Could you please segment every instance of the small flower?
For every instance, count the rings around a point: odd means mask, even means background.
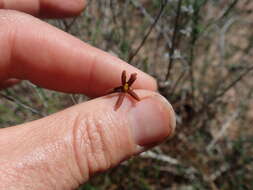
[[[131,87],[134,82],[137,78],[137,73],[132,73],[128,81],[126,81],[126,72],[125,70],[122,72],[121,79],[122,86],[117,87],[113,89],[113,92],[120,92],[120,94],[115,105],[115,110],[117,110],[121,105],[126,94],[127,93],[136,100],[139,101],[140,101],[140,99],[136,93],[135,93]]]

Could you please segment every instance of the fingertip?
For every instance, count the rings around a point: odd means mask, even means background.
[[[170,103],[162,96],[160,94],[153,91],[145,90],[135,90],[135,93],[140,97],[140,101],[137,101],[130,96],[126,93],[124,100],[121,100],[122,103],[119,107],[117,104],[118,97],[120,97],[123,93],[116,93],[97,99],[97,100],[109,98],[109,101],[105,101],[109,110],[115,115],[119,115],[119,119],[127,120],[128,126],[132,132],[133,139],[136,145],[144,148],[144,150],[162,142],[169,137],[173,135],[175,131],[176,125],[175,113]],[[112,108],[117,105],[118,110],[109,109]],[[138,148],[137,152],[140,150]]]
[[[158,91],[158,88],[157,81],[154,77],[150,76],[151,80],[150,78],[151,83],[150,81],[151,85],[151,90],[154,91]]]
[[[47,0],[43,0],[45,1],[41,1],[40,6],[40,10],[39,15],[40,17],[53,18],[51,17],[57,18],[68,17],[72,16],[76,16],[80,14],[82,12],[86,5],[86,1],[84,0],[72,0],[70,1],[68,0],[64,2],[61,1],[63,0],[57,0],[53,1]]]
[[[65,17],[76,16],[80,14],[85,7],[87,1],[83,0],[52,0],[27,0],[20,2],[16,0],[0,0],[0,8],[6,9],[15,10],[27,13],[36,16],[48,18],[61,18]]]
[[[169,137],[173,135],[176,125],[175,118],[175,114],[171,105],[164,97],[159,94],[155,92],[144,90],[136,90],[136,93],[141,97],[141,101],[137,102],[134,107],[133,105],[129,111],[130,119],[130,126],[133,132],[136,144],[145,147],[150,147],[150,145],[155,145],[160,143]]]

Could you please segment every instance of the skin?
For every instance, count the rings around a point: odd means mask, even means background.
[[[38,120],[7,128],[0,129],[0,189],[48,189],[74,189],[98,172],[104,171],[137,154],[159,143],[172,134],[175,127],[175,119],[173,110],[167,101],[155,92],[157,87],[156,82],[153,78],[123,61],[85,43],[49,25],[30,15],[45,17],[60,17],[76,15],[84,8],[83,0],[22,0],[0,0],[0,26],[5,30],[0,30],[0,89],[7,88],[23,80],[29,80],[35,84],[45,88],[66,92],[81,93],[94,97],[99,97]],[[144,89],[135,91],[142,100],[136,104],[128,96],[117,111],[113,110],[119,94],[103,95],[110,89],[119,86],[121,73],[124,69],[129,73],[137,73],[138,77],[132,88]]]

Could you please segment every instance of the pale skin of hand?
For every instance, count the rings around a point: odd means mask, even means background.
[[[0,11],[0,27],[5,30],[0,30],[0,89],[6,88],[21,80],[28,80],[42,87],[65,92],[80,93],[95,97],[105,94],[107,90],[119,85],[121,73],[124,69],[129,73],[138,73],[138,78],[132,87],[142,89],[135,92],[141,97],[141,102],[133,102],[130,98],[126,98],[120,108],[115,112],[114,106],[118,96],[117,94],[103,96],[67,109],[42,119],[16,126],[0,129],[0,189],[48,189],[74,189],[86,181],[94,174],[112,167],[131,156],[139,153],[154,145],[159,143],[172,134],[175,127],[175,119],[173,110],[168,102],[156,92],[156,82],[152,77],[129,65],[123,61],[85,43],[49,25],[30,15],[19,12],[21,11],[41,17],[60,17],[76,15],[84,8],[83,0],[42,0],[25,0],[21,2],[17,0],[0,0],[0,7],[4,9]],[[3,10],[14,9],[20,11]]]

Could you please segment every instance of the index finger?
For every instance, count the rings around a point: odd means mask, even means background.
[[[0,71],[0,79],[4,80],[11,78],[26,79],[38,85],[46,88],[65,92],[82,93],[92,96],[98,96],[103,94],[109,89],[113,88],[121,83],[120,78],[122,70],[126,70],[128,74],[136,72],[139,76],[133,87],[138,88],[152,90],[156,90],[156,83],[153,78],[123,61],[105,52],[91,46],[79,40],[64,32],[28,15],[12,11],[1,10],[0,13],[0,25],[6,29],[0,33],[0,40],[5,51],[0,52],[0,62],[4,62],[0,67],[4,67]]]
[[[85,0],[21,0],[23,1],[17,0],[0,0],[0,9],[7,9],[16,10],[28,13],[37,16],[41,17],[54,18],[59,18],[73,16],[80,14],[80,12],[84,9],[85,5]]]

